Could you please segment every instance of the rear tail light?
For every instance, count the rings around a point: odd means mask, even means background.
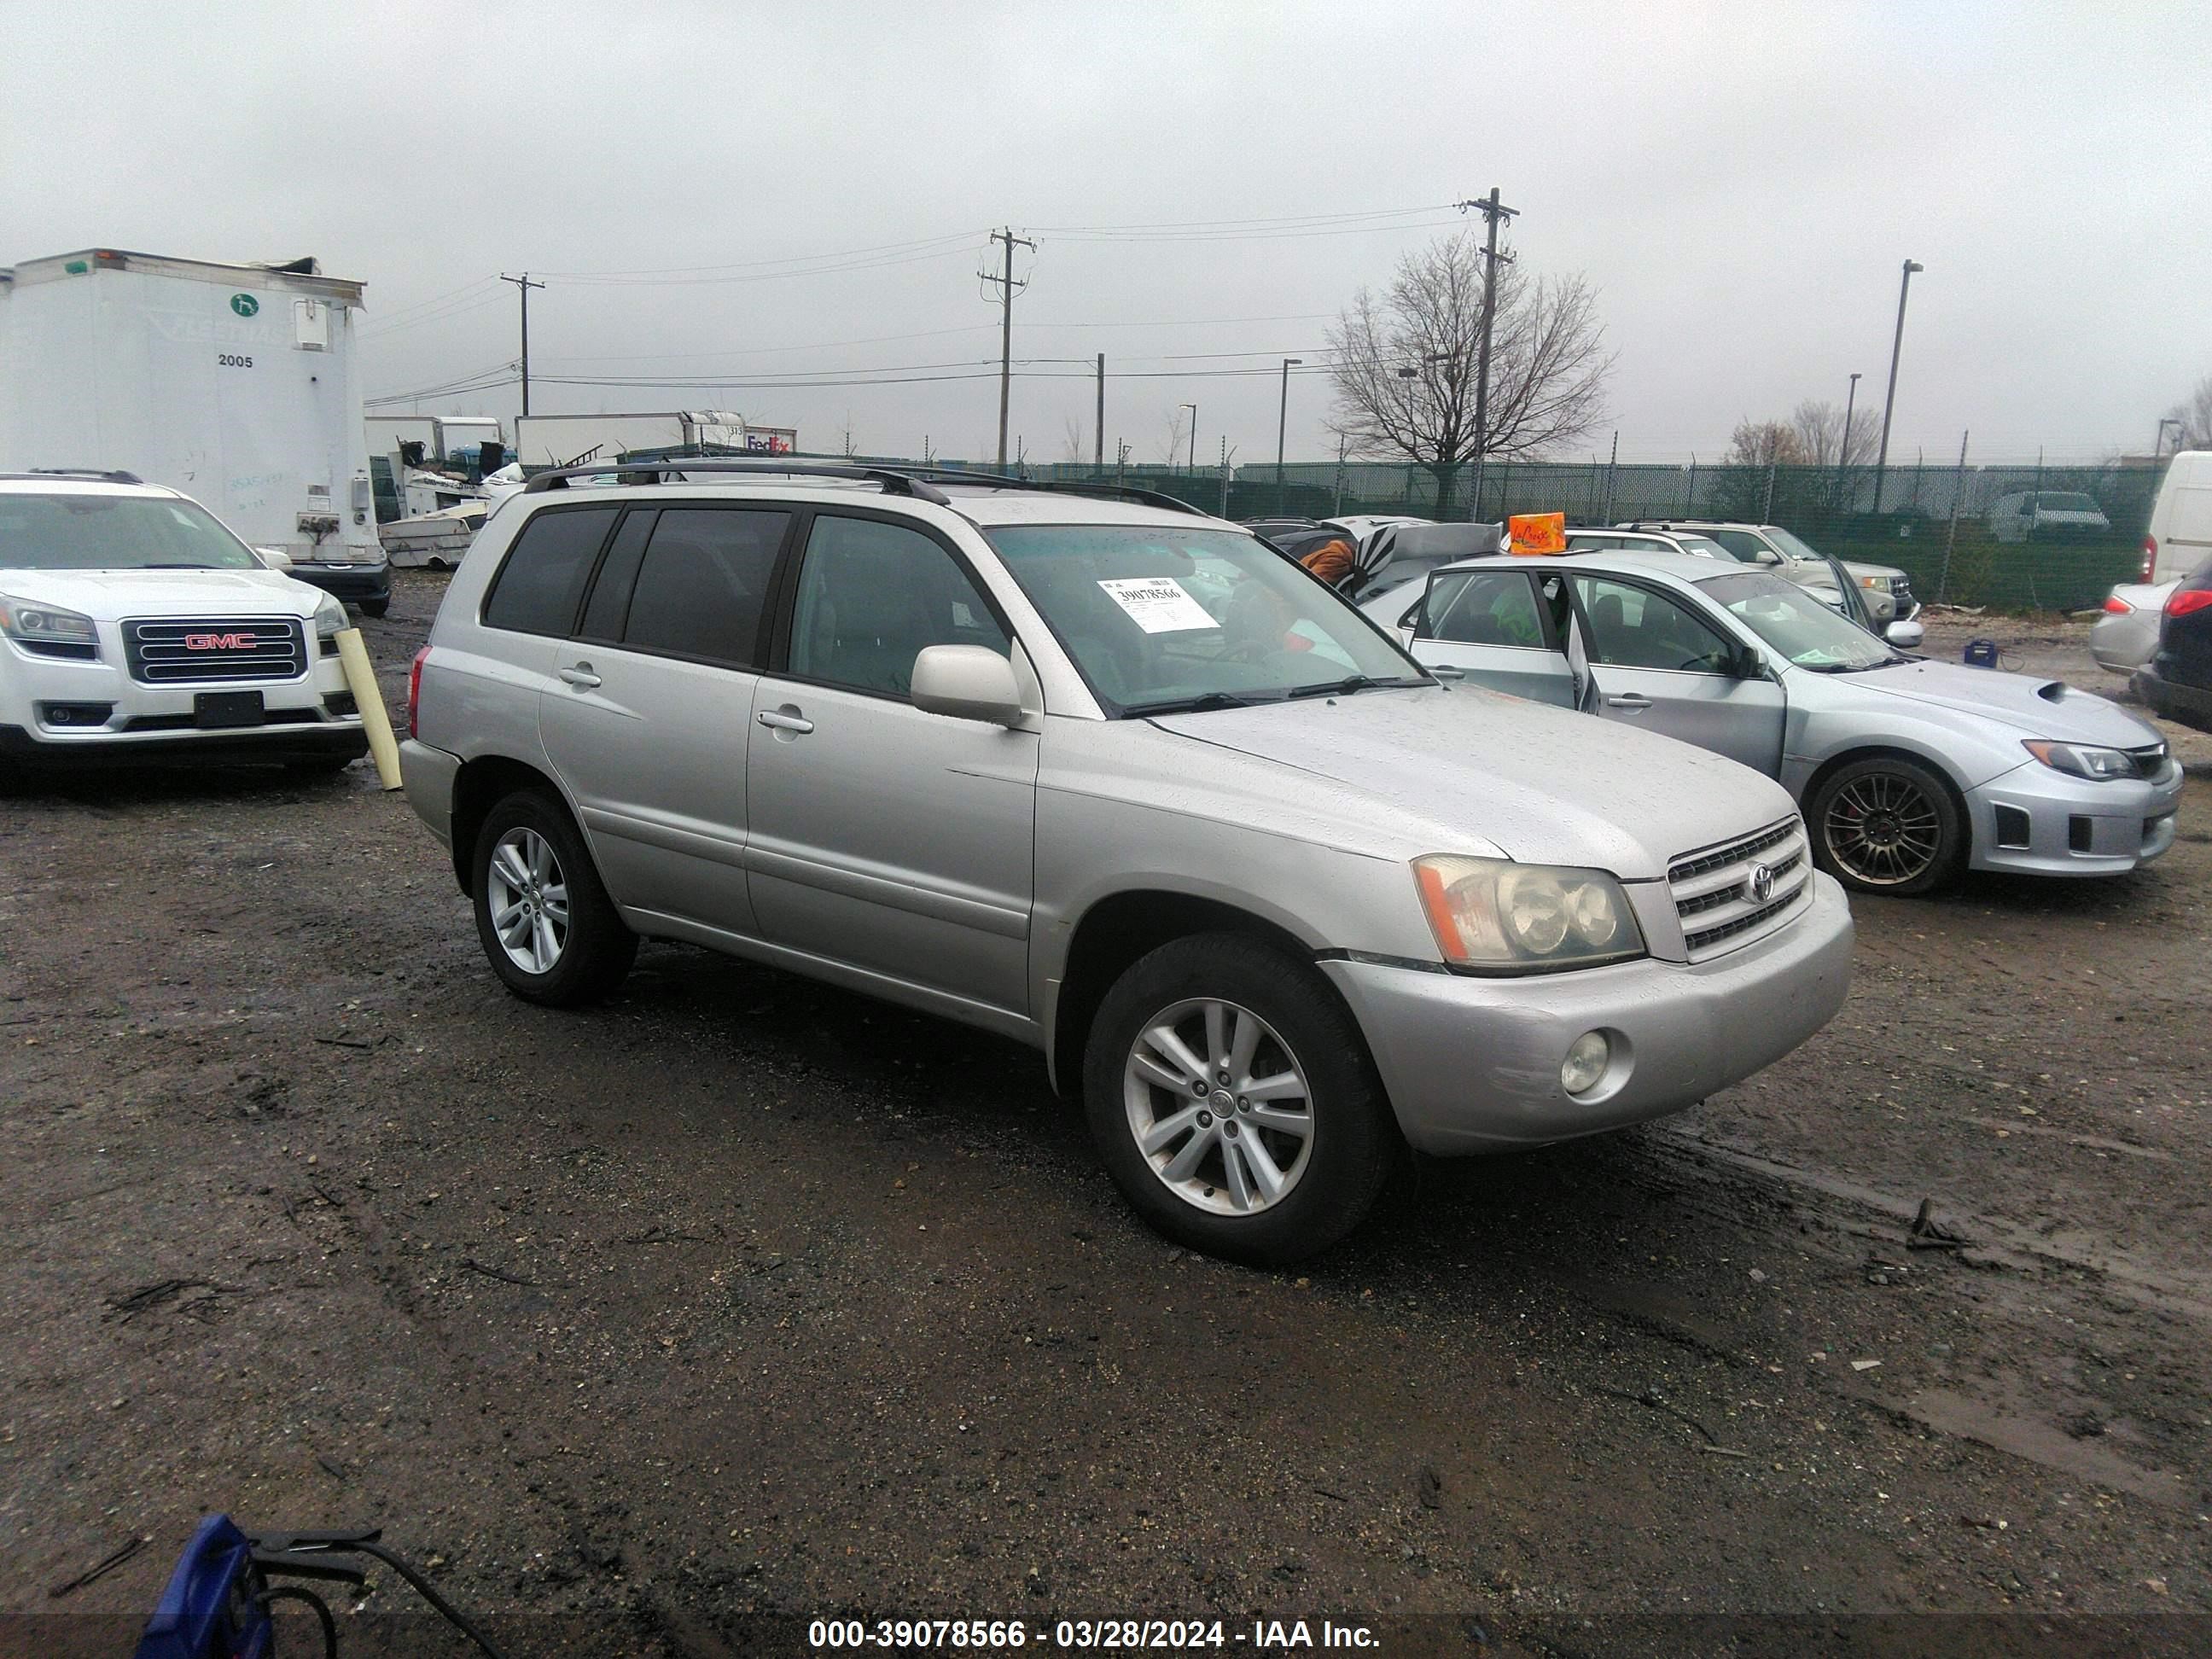
[[[2178,590],[2170,596],[2165,607],[2166,617],[2178,618],[2212,607],[2212,590],[2202,589]]]
[[[2115,615],[2124,615],[2130,613],[2134,607],[2115,594],[2107,598],[2101,609],[2106,613]]]
[[[2146,584],[2154,580],[2158,550],[2158,544],[2154,535],[2146,534],[2142,545],[2143,559],[2139,580]]]
[[[430,649],[427,646],[416,652],[410,665],[407,704],[408,735],[411,740],[418,737],[418,719],[421,679],[423,663]]]

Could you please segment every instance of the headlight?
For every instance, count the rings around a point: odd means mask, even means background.
[[[2058,771],[2090,780],[2106,780],[2136,776],[2134,757],[2118,749],[2045,740],[2027,740],[2022,745],[2039,762]]]
[[[1448,964],[1477,973],[1512,975],[1588,966],[1643,956],[1645,948],[1627,898],[1613,876],[1595,870],[1526,865],[1507,860],[1453,855],[1430,855],[1413,861],[1419,892],[1440,951]]]
[[[1882,592],[1891,591],[1892,582],[1888,577],[1879,575],[1864,575],[1858,578],[1859,585],[1863,588]]]
[[[347,629],[350,624],[343,604],[334,596],[325,593],[319,601],[314,615],[314,627],[319,635],[331,636]]]
[[[97,655],[97,629],[92,619],[81,614],[50,606],[34,605],[6,595],[0,595],[0,631],[34,653],[82,658]]]

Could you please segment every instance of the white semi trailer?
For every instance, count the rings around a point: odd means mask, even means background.
[[[378,538],[363,428],[356,330],[364,294],[362,283],[324,276],[312,258],[285,264],[224,264],[97,248],[0,267],[0,470],[78,468],[124,471],[192,495],[251,544],[286,552],[297,575],[380,615],[389,599],[388,568]]]

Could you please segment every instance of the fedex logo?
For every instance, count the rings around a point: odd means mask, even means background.
[[[186,650],[194,652],[240,650],[251,650],[258,645],[258,636],[252,632],[202,633],[186,634],[181,642]]]

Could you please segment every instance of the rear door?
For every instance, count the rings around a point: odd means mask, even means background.
[[[2151,531],[2156,543],[2154,571],[2148,580],[2157,583],[2186,576],[2212,554],[2212,455],[2186,452],[2174,459],[2154,507]]]
[[[1412,649],[1419,661],[1460,668],[1470,681],[1530,700],[1571,708],[1576,702],[1576,680],[1566,655],[1565,638],[1538,589],[1539,574],[1532,568],[1446,571],[1432,577],[1420,605],[1413,611]]]
[[[675,504],[629,508],[608,544],[573,636],[555,656],[554,678],[540,704],[544,748],[582,815],[602,877],[618,903],[746,936],[757,932],[746,885],[747,755],[754,691],[765,648],[770,591],[794,514],[774,505]]]
[[[1572,577],[1575,603],[1592,683],[1589,708],[1600,716],[1655,731],[1722,754],[1774,776],[1780,771],[1786,702],[1780,684],[1770,678],[1738,678],[1743,648],[1687,598],[1616,576],[1577,572]]]
[[[910,522],[845,512],[815,514],[795,571],[779,666],[760,678],[754,700],[749,767],[750,896],[765,939],[878,979],[1025,1016],[1038,740],[1036,733],[921,711],[908,697],[915,657],[928,645],[972,644],[1009,653],[1011,634],[953,548]]]

